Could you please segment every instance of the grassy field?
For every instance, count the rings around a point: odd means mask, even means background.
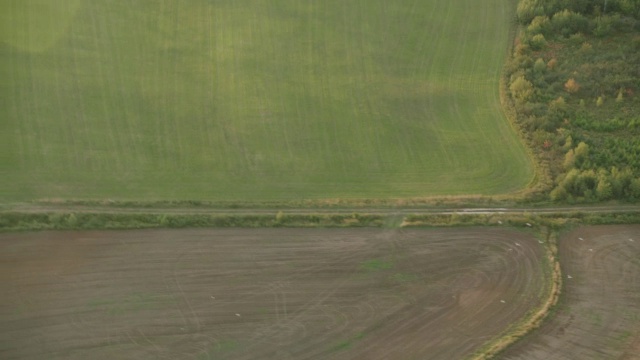
[[[263,200],[342,198],[378,198],[505,193],[525,187],[534,176],[531,161],[504,117],[499,103],[498,80],[506,54],[513,3],[502,0],[419,1],[335,0],[314,1],[276,0],[142,1],[131,3],[107,1],[38,1],[0,0],[0,123],[3,129],[0,168],[0,201],[16,201],[42,198]]]

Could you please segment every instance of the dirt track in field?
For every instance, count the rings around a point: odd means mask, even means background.
[[[562,237],[559,242],[559,254],[564,276],[564,289],[558,309],[551,319],[539,329],[509,349],[499,358],[504,359],[548,360],[579,359],[583,360],[600,359],[640,359],[640,226],[593,226],[579,229]]]
[[[540,303],[544,281],[542,266],[543,250],[532,236],[510,230],[479,228],[427,230],[331,229],[187,230],[162,230],[95,232],[49,232],[0,235],[0,359],[178,359],[459,359],[473,352]]]

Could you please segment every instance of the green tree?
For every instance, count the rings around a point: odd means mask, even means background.
[[[521,102],[525,102],[532,96],[534,92],[534,87],[523,75],[519,76],[511,83],[510,88],[511,93],[514,99]]]
[[[545,36],[542,34],[537,34],[532,37],[530,42],[531,48],[535,50],[539,50],[545,47],[547,43]]]
[[[598,183],[596,189],[596,195],[599,200],[607,200],[611,198],[613,194],[612,187],[607,175],[606,171],[601,171],[598,175]]]
[[[564,169],[567,170],[574,168],[575,164],[575,154],[573,149],[571,149],[565,154],[565,158],[563,164]]]
[[[576,181],[575,188],[576,189],[575,194],[579,196],[591,197],[597,186],[598,182],[598,178],[594,170],[589,169],[581,172],[580,173]]]
[[[527,31],[529,35],[543,34],[547,33],[550,27],[549,18],[546,16],[536,16],[527,27]]]
[[[575,159],[576,166],[580,167],[581,166],[588,160],[589,152],[589,148],[587,144],[583,142],[580,142],[574,151]]]
[[[551,200],[554,201],[561,201],[567,199],[568,195],[567,191],[562,185],[558,185],[551,191],[550,196]]]
[[[572,34],[579,32],[585,33],[589,31],[589,20],[581,14],[565,9],[554,14],[551,19],[551,24],[555,31],[566,37],[570,36]]]
[[[545,61],[541,58],[539,58],[535,61],[534,66],[534,71],[537,73],[543,73],[546,71],[547,67]]]
[[[614,197],[619,198],[623,198],[630,186],[634,178],[633,173],[630,168],[626,168],[620,171],[617,167],[613,167],[610,172],[610,180],[612,185],[612,189]]]
[[[620,10],[623,14],[631,16],[638,18],[640,18],[640,1],[636,0],[618,0],[617,2]]]
[[[563,147],[564,150],[571,149],[573,146],[573,139],[571,135],[568,135],[566,139],[565,140]]]
[[[544,6],[540,0],[521,0],[518,4],[516,14],[519,21],[523,24],[527,24],[531,22],[535,16],[545,15]]]
[[[633,199],[640,199],[640,178],[634,178],[630,183],[628,190],[629,197]]]
[[[578,195],[579,193],[577,183],[580,171],[576,169],[571,169],[564,175],[558,185],[559,186],[565,189],[568,194]]]

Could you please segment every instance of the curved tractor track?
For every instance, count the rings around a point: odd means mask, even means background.
[[[506,351],[500,358],[529,360],[546,359],[566,360],[573,359],[620,359],[627,360],[640,359],[640,226],[593,226],[581,228],[562,237],[559,242],[559,254],[564,276],[564,289],[557,311],[550,320],[529,336]]]
[[[461,359],[496,337],[540,303],[545,288],[544,251],[533,236],[507,229],[460,228],[456,229],[403,230],[357,229],[162,230],[93,232],[55,232],[0,234],[0,356],[4,359],[136,359],[140,358],[239,359]]]

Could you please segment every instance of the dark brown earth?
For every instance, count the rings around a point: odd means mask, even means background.
[[[640,226],[594,226],[581,228],[562,237],[559,242],[559,254],[563,272],[564,288],[558,309],[542,327],[513,346],[500,357],[502,359],[553,360],[574,359],[588,360],[593,359],[640,359]]]
[[[0,358],[7,359],[422,359],[458,359],[470,354],[540,304],[544,290],[543,249],[532,236],[511,230],[482,228],[419,230],[340,229],[174,230],[62,232],[0,234]]]

